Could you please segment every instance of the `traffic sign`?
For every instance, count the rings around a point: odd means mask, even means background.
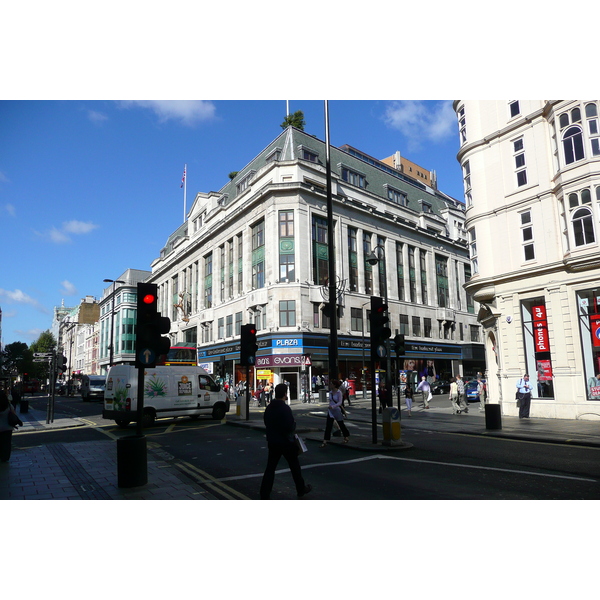
[[[50,353],[34,353],[34,358],[40,358],[45,357],[49,358],[53,356],[53,352],[48,352]]]

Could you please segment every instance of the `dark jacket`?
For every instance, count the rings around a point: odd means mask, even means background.
[[[286,445],[294,443],[294,433],[296,425],[291,408],[287,404],[284,400],[275,399],[270,402],[265,411],[263,417],[266,428],[266,435],[268,444],[275,444]]]

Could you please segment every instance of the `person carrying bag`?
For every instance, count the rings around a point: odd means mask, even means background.
[[[517,401],[517,405],[519,408],[519,418],[529,418],[530,414],[531,393],[533,389],[533,387],[529,380],[528,374],[524,374],[517,384],[517,391],[516,395]]]
[[[325,447],[330,440],[334,421],[336,421],[344,437],[344,443],[348,443],[350,434],[344,422],[341,408],[343,400],[342,394],[339,388],[341,383],[338,379],[333,379],[330,384],[331,390],[329,396],[329,406],[323,443],[321,444],[321,448]]]

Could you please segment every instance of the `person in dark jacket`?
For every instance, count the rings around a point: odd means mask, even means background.
[[[268,445],[268,458],[260,489],[260,499],[270,499],[276,469],[281,456],[285,458],[288,464],[295,484],[298,498],[303,497],[312,490],[312,485],[306,485],[302,475],[298,457],[298,449],[294,436],[296,425],[291,408],[286,402],[288,393],[287,384],[278,384],[275,388],[275,398],[270,402],[265,410],[263,419],[266,427],[266,434]]]

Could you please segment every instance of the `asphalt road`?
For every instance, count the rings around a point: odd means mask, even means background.
[[[308,452],[300,458],[306,482],[313,484],[313,491],[307,498],[318,500],[395,500],[400,499],[421,500],[594,499],[600,498],[600,449],[409,429],[403,429],[403,440],[414,445],[409,451],[392,453],[358,450],[333,444],[323,449],[319,447],[325,420],[322,409],[308,405],[295,413],[299,428],[314,430],[307,437]],[[209,419],[174,419],[158,421],[157,425],[144,431],[149,445],[187,477],[209,486],[216,498],[256,499],[267,456],[266,440],[262,431],[226,425]],[[87,424],[83,427],[19,436],[15,441],[18,448],[32,445],[101,439],[130,434],[135,425],[126,430],[118,429],[114,423],[101,418],[101,402],[83,403],[79,397],[66,399],[58,397],[55,411],[83,418]],[[295,489],[286,463],[282,458],[275,481],[272,497],[276,499],[295,499]],[[369,411],[355,408],[348,422],[351,434],[368,433],[371,427]],[[32,400],[41,411],[45,408],[45,398]]]

